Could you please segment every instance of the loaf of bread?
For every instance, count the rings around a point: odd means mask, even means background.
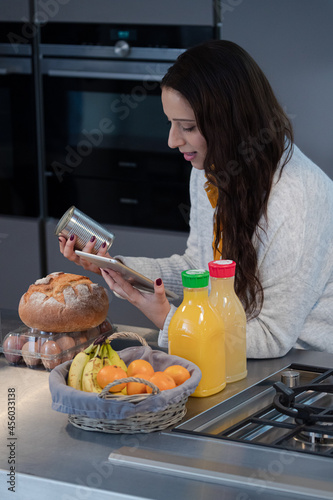
[[[35,282],[21,298],[18,311],[21,321],[27,326],[47,332],[72,332],[85,330],[98,326],[106,319],[109,305],[108,297],[105,289],[84,276],[59,272],[55,272]]]

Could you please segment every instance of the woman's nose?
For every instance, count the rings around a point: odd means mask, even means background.
[[[180,133],[176,129],[172,124],[169,133],[168,142],[168,146],[173,149],[176,148],[178,148],[185,144],[186,142],[182,137]]]

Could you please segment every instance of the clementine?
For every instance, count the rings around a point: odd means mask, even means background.
[[[191,377],[191,375],[189,371],[184,367],[180,365],[171,365],[164,370],[164,372],[173,378],[177,386],[181,385],[183,383]]]
[[[161,391],[166,390],[172,389],[176,387],[176,384],[172,377],[165,373],[161,371],[159,371],[154,373],[154,375],[150,378],[150,382],[151,382],[157,386]],[[153,389],[147,386],[146,391],[147,393],[151,393]]]
[[[118,366],[114,365],[106,365],[97,373],[96,380],[102,389],[108,385],[116,380],[119,380],[127,377],[125,370]],[[126,383],[122,383],[114,386],[109,389],[109,392],[120,392],[126,387]]]
[[[127,372],[127,376],[130,377],[134,376],[139,373],[142,375],[144,374],[148,376],[152,376],[154,373],[154,369],[152,365],[147,361],[143,359],[136,359],[138,360],[134,360],[128,365]]]
[[[146,393],[146,388],[147,388],[146,384],[139,382],[128,382],[127,385],[127,394],[130,395],[141,394]],[[143,373],[138,373],[134,376],[137,378],[148,380],[150,379],[150,377]]]

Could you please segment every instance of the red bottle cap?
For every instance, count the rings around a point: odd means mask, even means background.
[[[217,261],[212,261],[208,263],[209,269],[209,273],[211,277],[218,278],[226,278],[233,277],[235,274],[236,263],[234,261],[230,260],[215,260]]]

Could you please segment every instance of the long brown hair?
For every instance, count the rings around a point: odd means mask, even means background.
[[[263,291],[257,267],[257,255],[253,243],[253,235],[259,236],[259,221],[263,215],[267,220],[267,206],[274,174],[279,166],[283,168],[292,155],[293,141],[293,133],[291,124],[286,114],[278,102],[270,85],[262,70],[248,53],[233,42],[219,40],[207,42],[189,49],[180,56],[163,78],[161,86],[174,89],[185,97],[194,111],[199,129],[207,143],[207,153],[204,164],[206,176],[210,183],[218,188],[218,200],[215,212],[216,236],[214,246],[218,248],[220,240],[223,236],[222,259],[233,259],[237,264],[236,268],[235,289],[245,308],[248,318],[256,316],[262,307],[263,299]]]

